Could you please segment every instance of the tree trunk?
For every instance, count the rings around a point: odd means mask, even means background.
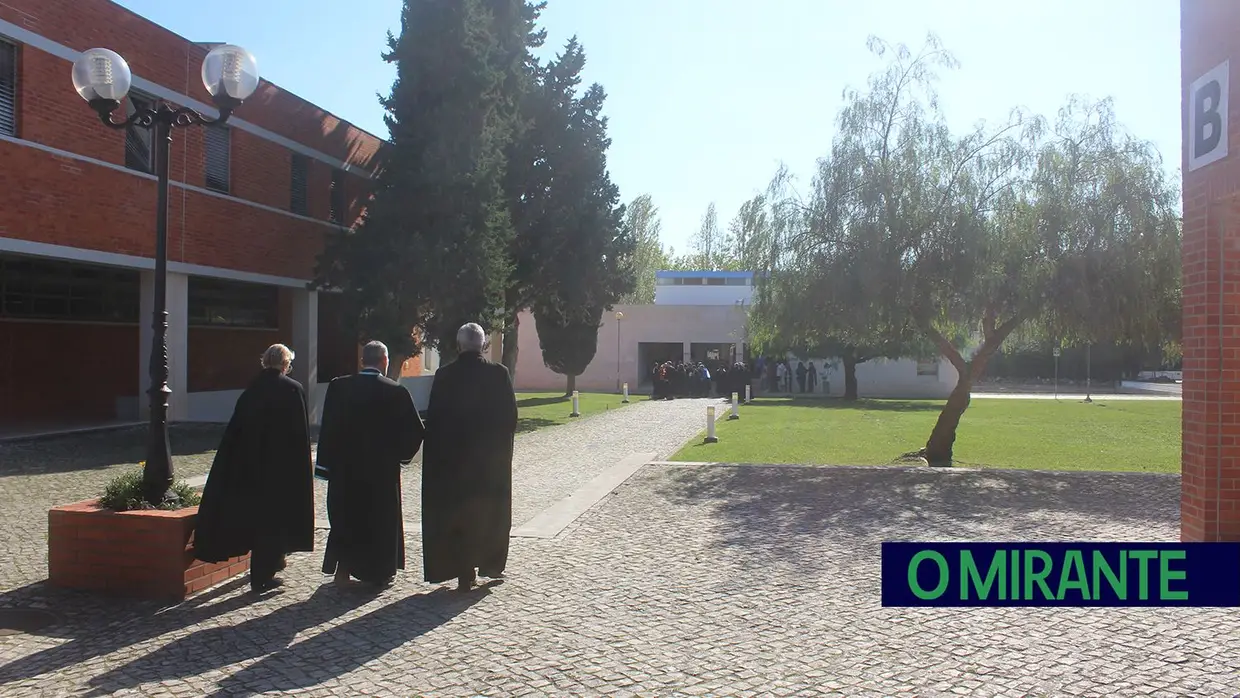
[[[950,467],[952,463],[954,442],[960,421],[971,400],[972,377],[971,372],[961,375],[938,418],[922,454],[930,466],[941,467]]]
[[[515,383],[518,354],[518,343],[519,315],[518,311],[513,311],[505,324],[505,328],[502,337],[502,363],[508,370],[509,374]]]
[[[848,351],[842,358],[844,373],[844,393],[843,398],[847,401],[856,401],[858,398],[858,388],[856,372],[856,368],[858,364],[856,355]]]
[[[572,375],[567,375],[567,384],[565,396],[571,396],[576,389],[576,376]]]
[[[964,361],[959,352],[952,349],[953,354],[948,354],[949,360],[958,367],[959,376],[958,381],[940,414],[925,446],[920,453],[932,467],[951,467],[953,458],[953,448],[957,430],[962,417],[971,402],[971,391],[974,381],[984,372],[988,362],[1010,331],[985,342],[971,361]]]
[[[923,329],[939,350],[958,371],[958,381],[942,410],[927,442],[921,450],[904,456],[920,455],[932,467],[951,467],[953,458],[953,449],[958,426],[971,401],[971,389],[977,378],[983,374],[990,359],[998,350],[1004,341],[1023,320],[1020,314],[998,325],[993,313],[988,313],[984,325],[984,341],[971,360],[966,360],[960,352],[944,335],[925,323]]]

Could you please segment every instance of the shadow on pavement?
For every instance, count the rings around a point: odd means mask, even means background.
[[[959,469],[716,465],[675,468],[664,494],[675,504],[711,507],[718,524],[711,547],[739,549],[758,563],[777,562],[818,567],[821,562],[805,558],[816,547],[804,545],[806,536],[855,540],[858,545],[872,545],[884,540],[1039,540],[1058,528],[1064,540],[1109,539],[1120,525],[1140,538],[1142,531],[1162,531],[1179,521],[1180,479],[1174,475],[1126,473],[1060,473],[1040,471],[967,471]]]
[[[342,624],[327,628],[315,635],[294,645],[268,646],[275,652],[220,681],[214,697],[248,696],[271,691],[295,691],[315,686],[353,671],[410,641],[452,620],[488,595],[491,589],[483,587],[468,595],[445,588],[406,597]],[[229,629],[230,633],[244,630],[244,625]]]
[[[259,598],[251,594],[241,594],[217,601],[249,583],[247,576],[209,590],[172,607],[163,606],[156,602],[119,598],[90,593],[56,589],[42,582],[0,595],[0,606],[20,606],[33,600],[62,617],[61,621],[35,634],[44,637],[66,638],[70,641],[0,665],[0,689],[7,683],[63,670],[72,666],[148,640],[181,627],[196,624],[245,607]],[[65,613],[64,609],[76,609],[72,614]]]
[[[375,594],[358,591],[341,591],[328,584],[323,584],[307,599],[246,620],[238,624],[225,624],[199,631],[171,642],[126,664],[91,678],[89,683],[94,689],[89,695],[107,695],[146,683],[153,683],[198,675],[251,659],[255,659],[287,647],[298,633],[335,619],[373,600]],[[183,617],[177,628],[193,625],[195,621]],[[257,598],[247,593],[248,600]]]

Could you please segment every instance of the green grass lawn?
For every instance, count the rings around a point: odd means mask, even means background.
[[[1181,453],[1181,403],[1177,401],[1099,400],[1089,405],[1076,400],[974,399],[962,418],[954,451],[956,465],[1030,469],[1165,472],[1179,472]],[[673,456],[673,460],[751,463],[870,465],[888,464],[904,453],[923,447],[941,409],[942,401],[863,400],[852,404],[834,400],[760,399],[740,409],[741,420],[717,422],[718,444],[703,444],[700,436]]]
[[[563,424],[574,420],[570,416],[572,409],[571,397],[566,397],[560,392],[535,393],[531,392],[518,392],[517,399],[519,416],[518,433],[533,431],[537,429]],[[593,393],[579,392],[579,410],[583,418],[626,406],[622,401],[622,395],[613,393]],[[630,404],[649,399],[643,395],[630,395]]]

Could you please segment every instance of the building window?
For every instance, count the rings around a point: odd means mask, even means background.
[[[732,286],[745,286],[749,285],[749,279],[742,277],[730,277],[725,280],[726,281],[725,285]]]
[[[330,221],[339,224],[343,223],[346,206],[344,179],[344,173],[340,170],[333,170],[331,182],[330,197]]]
[[[279,329],[279,289],[273,286],[253,284],[201,277],[190,277],[188,287],[188,324],[192,326],[245,328],[258,329]]]
[[[931,359],[918,359],[916,369],[917,375],[922,376],[939,377],[939,369],[940,361],[936,358]]]
[[[16,62],[17,52],[15,44],[0,40],[0,135],[16,136],[17,112],[17,67]]]
[[[128,168],[152,174],[154,170],[153,143],[153,129],[135,127],[125,129],[125,164]],[[131,92],[125,104],[126,118],[130,117],[139,112],[152,108],[155,100],[147,96]]]
[[[727,279],[719,277],[708,277],[705,279],[706,285],[717,286],[721,286],[726,285]]]
[[[309,158],[304,155],[293,153],[291,161],[291,189],[290,212],[300,215],[308,215],[307,194],[307,189],[309,162]]]
[[[205,131],[205,184],[207,189],[227,194],[230,190],[230,166],[231,130],[226,127],[207,127]]]
[[[137,323],[139,313],[140,281],[136,271],[21,257],[0,257],[0,318],[92,322]]]

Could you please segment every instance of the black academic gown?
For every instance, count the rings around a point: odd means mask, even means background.
[[[506,565],[511,524],[512,463],[514,439],[517,422],[517,407],[511,379],[505,366],[489,362],[472,351],[436,371],[428,407],[428,431],[423,462],[422,499],[422,524],[425,580],[433,584],[471,574],[475,568],[486,577],[502,573]]]
[[[313,550],[314,526],[313,478],[307,407],[303,386],[275,369],[264,370],[240,396],[217,451],[204,490],[196,521],[195,556],[205,562],[220,562],[255,550],[256,546],[274,555]]]
[[[342,564],[355,579],[374,584],[384,584],[405,566],[401,465],[412,460],[423,443],[424,427],[408,390],[396,382],[369,370],[360,374],[334,379],[329,385],[324,402],[317,456],[319,472],[328,479],[327,508],[331,528],[326,547],[323,574],[334,574]]]

